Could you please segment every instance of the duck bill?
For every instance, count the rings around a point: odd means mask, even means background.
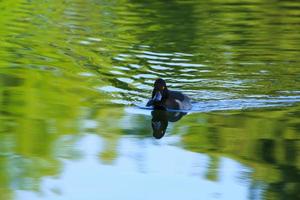
[[[155,102],[157,102],[161,101],[162,97],[161,93],[158,91],[154,94],[156,95],[151,99]]]

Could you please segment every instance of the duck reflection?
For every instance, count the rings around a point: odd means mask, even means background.
[[[168,122],[175,122],[179,120],[185,115],[188,113],[182,112],[171,112],[164,109],[156,109],[151,112],[152,118],[151,123],[153,131],[153,137],[157,139],[161,139],[165,134],[166,130],[168,126]]]

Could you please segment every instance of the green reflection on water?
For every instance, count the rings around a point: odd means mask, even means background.
[[[299,97],[300,85],[299,51],[300,41],[299,27],[300,23],[300,3],[293,1],[276,2],[262,1],[167,1],[81,1],[77,0],[61,1],[1,1],[0,28],[0,144],[0,199],[14,199],[15,190],[31,190],[39,192],[42,178],[48,176],[59,176],[63,167],[61,159],[75,160],[82,157],[81,153],[76,147],[76,143],[87,133],[98,134],[104,141],[104,147],[97,157],[104,164],[113,165],[120,153],[118,149],[120,139],[124,137],[138,138],[141,142],[152,135],[149,116],[128,113],[124,112],[124,104],[131,105],[135,102],[144,102],[149,96],[153,80],[158,76],[166,78],[173,88],[185,91],[197,102],[206,100],[254,97]],[[264,184],[263,199],[297,199],[299,195],[299,105],[284,107],[246,111],[234,111],[206,113],[195,113],[185,116],[168,129],[166,137],[180,137],[179,143],[172,144],[180,148],[209,155],[211,159],[205,178],[214,181],[218,181],[219,158],[230,157],[254,169],[249,175],[254,190]]]
[[[298,107],[289,108],[284,111],[280,110],[268,111],[252,111],[225,113],[205,114],[202,116],[192,116],[186,121],[185,126],[192,127],[182,137],[182,145],[187,149],[192,151],[206,153],[212,156],[212,162],[213,170],[218,168],[216,159],[221,156],[227,156],[245,163],[255,170],[250,175],[254,186],[256,182],[263,182],[267,184],[265,195],[266,199],[281,199],[285,198],[292,199],[296,199],[299,194],[298,190],[299,188],[299,155],[297,151],[299,143],[299,111],[299,105]],[[207,177],[213,180],[217,179],[215,174],[209,170]]]

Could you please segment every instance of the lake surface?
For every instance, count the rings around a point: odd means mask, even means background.
[[[128,199],[132,200],[149,199],[229,199],[242,199],[289,200],[300,199],[300,1],[234,0],[188,1],[178,0],[160,1],[130,0],[57,0],[47,1],[9,0],[0,2],[0,199],[11,200],[37,200]],[[171,89],[184,92],[192,99],[193,105],[192,111],[184,115],[177,112],[156,112],[143,108],[150,96],[154,80],[159,77],[164,78]],[[165,132],[155,135],[152,129],[154,121],[164,126]]]

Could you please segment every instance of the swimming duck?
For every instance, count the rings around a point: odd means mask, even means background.
[[[180,110],[188,110],[192,108],[189,97],[181,93],[182,92],[168,90],[166,83],[163,79],[160,78],[156,80],[154,84],[154,88],[152,92],[152,97],[145,106],[153,106],[154,109],[167,110],[165,109]]]

